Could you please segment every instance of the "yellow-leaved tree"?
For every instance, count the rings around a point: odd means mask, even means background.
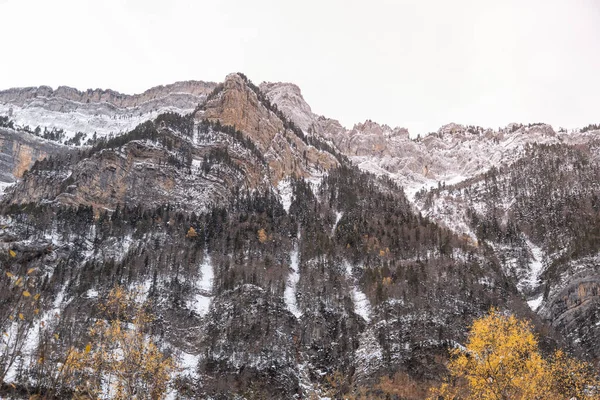
[[[82,348],[71,348],[61,371],[68,385],[72,387],[77,398],[134,399],[161,399],[165,397],[172,372],[176,368],[173,359],[164,355],[158,346],[152,341],[147,331],[148,325],[153,319],[146,311],[146,304],[139,301],[139,292],[130,292],[117,285],[109,294],[106,302],[99,305],[102,318],[97,320],[89,330],[89,342]]]
[[[268,239],[265,229],[260,228],[257,232],[258,239],[260,243],[265,243]]]
[[[438,388],[433,389],[431,399],[466,399],[497,400],[520,399],[526,400],[545,399],[598,399],[599,384],[590,365],[566,356],[563,352],[557,351],[551,359],[545,360],[540,353],[537,339],[529,322],[520,320],[512,315],[505,315],[493,309],[487,316],[475,321],[472,326],[465,347],[452,349],[452,359],[449,364],[450,378]]]
[[[36,327],[37,319],[40,312],[40,303],[39,278],[36,268],[28,268],[15,251],[10,249],[7,255],[0,259],[0,264],[4,269],[0,278],[0,386],[13,383],[10,380],[6,382],[10,371],[14,372],[17,361],[25,356],[27,338]]]

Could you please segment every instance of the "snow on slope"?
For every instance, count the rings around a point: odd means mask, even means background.
[[[214,271],[210,256],[206,253],[200,269],[201,277],[196,286],[197,292],[192,301],[188,305],[188,307],[201,317],[205,316],[208,312],[214,296],[212,294],[213,289]]]
[[[313,113],[309,105],[303,99],[300,88],[296,85],[291,83],[271,83],[263,82],[260,86],[260,90],[266,93],[272,102],[278,105],[281,111],[306,133],[314,120],[318,116]]]
[[[351,291],[354,308],[354,312],[358,315],[362,317],[366,322],[370,322],[371,318],[371,306],[369,301],[366,296],[358,287],[353,276],[352,270],[352,266],[349,262],[345,261],[345,268],[348,280],[352,283],[352,287]]]
[[[282,205],[286,212],[288,212],[292,202],[293,192],[291,185],[291,182],[288,178],[279,182],[278,186],[278,190]]]
[[[297,318],[301,317],[302,313],[298,308],[296,298],[296,287],[300,277],[299,276],[298,267],[299,269],[299,260],[298,247],[297,242],[290,256],[290,265],[291,271],[289,275],[286,283],[286,287],[284,293],[284,298],[287,309]]]
[[[142,122],[154,118],[164,112],[190,113],[202,102],[215,85],[214,83],[188,81],[152,88],[141,94],[135,95],[127,95],[109,90],[90,90],[83,92],[71,88],[63,87],[53,90],[48,87],[26,88],[18,88],[0,91],[0,116],[7,116],[19,127],[28,126],[32,131],[38,126],[42,129],[62,129],[65,133],[65,139],[70,139],[78,132],[84,132],[90,139],[95,133],[99,138],[120,134],[129,131]]]
[[[334,224],[332,228],[331,234],[330,236],[334,237],[337,227],[337,226],[343,215],[343,212],[336,212],[336,218]]]
[[[539,284],[539,280],[540,276],[543,271],[543,260],[544,254],[543,250],[539,247],[535,245],[528,240],[527,245],[530,249],[532,254],[532,258],[529,265],[529,274],[523,282],[533,288],[537,287]]]
[[[32,107],[22,108],[6,104],[0,104],[0,115],[8,115],[9,109],[13,109],[11,118],[17,126],[22,127],[29,126],[32,131],[38,126],[42,127],[61,129],[65,131],[65,139],[70,139],[78,132],[86,133],[89,139],[96,133],[98,138],[107,137],[111,135],[117,136],[131,130],[144,121],[156,118],[159,114],[170,111],[186,114],[194,109],[180,109],[173,107],[163,107],[147,113],[140,113],[133,110],[124,110],[107,113],[101,113],[89,108],[81,108],[71,112],[64,112],[48,110],[41,107]]]
[[[0,197],[3,195],[7,188],[8,188],[16,182],[4,182],[0,181]]]

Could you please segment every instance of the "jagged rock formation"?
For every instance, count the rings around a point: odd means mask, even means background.
[[[442,127],[435,133],[429,134],[421,138],[410,138],[405,128],[393,128],[370,121],[355,125],[352,129],[345,129],[337,121],[315,115],[304,101],[299,90],[293,85],[282,83],[270,83],[262,85],[267,96],[293,121],[307,130],[330,140],[356,164],[363,169],[379,175],[388,175],[402,185],[410,198],[421,188],[437,186],[438,182],[455,183],[488,170],[492,167],[511,163],[522,156],[522,149],[527,143],[582,144],[587,143],[598,136],[594,131],[578,132],[555,132],[551,126],[544,124],[531,124],[527,125],[513,124],[497,131],[478,127],[449,124]]]
[[[49,105],[62,100],[71,104],[76,103],[94,104],[99,103],[106,103],[118,108],[132,108],[139,107],[153,101],[162,101],[166,104],[177,105],[177,95],[187,95],[191,97],[199,98],[213,90],[216,84],[211,82],[193,81],[184,81],[168,85],[151,88],[140,94],[130,95],[120,93],[113,90],[91,89],[84,91],[62,85],[55,90],[47,86],[23,88],[16,88],[0,91],[0,102],[9,103],[15,106],[25,107],[32,104],[37,99],[45,99]],[[52,110],[53,106],[47,105],[48,110]]]
[[[309,144],[301,131],[297,131],[271,109],[270,104],[264,101],[258,88],[250,86],[245,78],[237,74],[229,74],[219,91],[215,96],[209,99],[195,115],[196,120],[206,119],[210,121],[218,121],[224,125],[233,126],[245,133],[265,156],[270,168],[272,181],[275,185],[282,179],[289,176],[298,177],[307,177],[330,169],[340,164],[333,154],[324,152]]]

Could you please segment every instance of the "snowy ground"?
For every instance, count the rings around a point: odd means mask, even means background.
[[[0,180],[0,196],[2,196],[7,188],[8,188],[15,183],[13,182],[10,183],[6,182],[1,182]]]
[[[346,261],[345,266],[346,273],[349,281],[352,282],[352,298],[354,306],[354,312],[358,315],[362,317],[366,322],[370,322],[371,316],[371,308],[370,303],[366,296],[358,287],[353,276],[352,269],[352,265]]]
[[[284,293],[284,298],[287,309],[297,318],[300,318],[302,314],[297,305],[296,296],[296,287],[300,277],[299,276],[298,267],[299,269],[299,259],[298,246],[296,243],[295,247],[290,256],[290,267],[291,271],[289,275],[286,283],[286,287]]]
[[[290,180],[286,179],[279,182],[278,186],[278,190],[282,205],[286,212],[288,212],[292,202],[292,189]]]
[[[24,108],[9,104],[0,104],[0,115],[9,115],[9,109],[13,110],[11,118],[17,126],[22,127],[28,126],[32,130],[39,126],[43,129],[45,127],[49,129],[55,128],[64,130],[66,140],[71,139],[78,131],[87,134],[86,139],[92,137],[95,132],[98,138],[121,134],[131,130],[141,123],[155,118],[162,113],[171,111],[183,114],[193,111],[193,109],[182,109],[170,106],[164,106],[150,112],[142,113],[135,109],[118,109],[108,112],[105,108],[95,109],[91,106],[81,104],[76,110],[66,112],[50,110],[41,106],[31,105]]]
[[[534,289],[538,287],[540,282],[540,276],[543,271],[543,263],[544,253],[542,249],[527,240],[527,244],[531,251],[533,257],[530,262],[529,267],[529,272],[523,283]],[[535,297],[528,300],[527,302],[529,306],[534,312],[538,310],[543,301],[543,293],[541,293]]]
[[[212,295],[214,275],[213,265],[209,256],[205,255],[203,262],[200,268],[201,274],[200,280],[197,284],[197,288],[198,292],[188,306],[191,309],[200,316],[205,316],[208,312],[214,296]]]

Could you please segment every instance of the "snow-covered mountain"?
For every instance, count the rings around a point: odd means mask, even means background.
[[[532,143],[577,145],[588,143],[598,137],[600,130],[593,130],[566,132],[556,132],[551,125],[537,123],[533,124],[512,124],[500,130],[451,123],[441,127],[437,132],[415,137],[411,137],[406,129],[398,127],[394,128],[369,120],[357,124],[351,129],[344,128],[339,122],[314,114],[304,100],[298,87],[288,83],[265,83],[260,86],[269,98],[294,122],[308,132],[313,132],[330,140],[360,168],[378,175],[387,175],[402,185],[410,199],[415,193],[423,188],[437,187],[438,183],[453,184],[480,174],[494,167],[513,162],[521,156],[525,146]]]
[[[65,133],[63,141],[70,139],[79,131],[86,135],[85,139],[92,138],[95,133],[98,138],[120,135],[129,131],[142,122],[152,119],[164,112],[190,113],[199,105],[214,88],[216,84],[211,82],[185,81],[149,89],[143,93],[134,95],[126,95],[112,90],[90,89],[83,91],[68,87],[62,86],[54,90],[47,86],[24,88],[17,88],[0,91],[0,115],[8,116],[19,127],[29,127],[33,132],[38,125],[42,130],[62,129]]]
[[[510,125],[500,130],[449,124],[424,137],[411,137],[406,129],[394,128],[368,120],[347,129],[335,120],[314,114],[296,84],[267,82],[257,86],[240,73],[228,75],[222,83],[183,82],[128,96],[111,91],[35,88],[0,91],[0,180],[10,184],[0,202],[0,259],[13,276],[28,270],[40,281],[40,309],[25,320],[31,324],[20,354],[9,367],[0,361],[16,388],[36,388],[43,384],[48,365],[38,365],[40,350],[58,360],[71,343],[86,344],[86,324],[97,315],[93,305],[117,283],[129,288],[140,287],[156,318],[149,333],[182,365],[173,375],[172,398],[307,398],[325,396],[336,378],[346,377],[345,385],[372,389],[381,377],[397,374],[413,387],[443,377],[449,349],[464,341],[469,322],[494,306],[531,320],[546,347],[561,346],[592,361],[600,358],[600,301],[598,268],[600,212],[600,131],[592,129],[559,133],[547,124]],[[0,300],[12,305],[7,280],[1,280]]]

